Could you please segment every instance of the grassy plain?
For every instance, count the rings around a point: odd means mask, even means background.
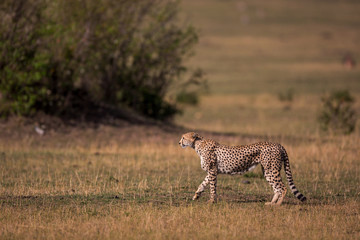
[[[360,172],[358,156],[358,136],[311,139],[293,139],[287,136],[280,139],[288,150],[296,184],[309,200],[303,205],[289,193],[281,207],[265,207],[264,202],[271,199],[272,191],[262,176],[260,168],[245,176],[220,176],[218,184],[220,200],[214,207],[207,204],[208,192],[196,203],[190,199],[205,175],[193,150],[188,149],[184,150],[177,146],[179,131],[172,133],[153,127],[136,127],[116,128],[102,125],[98,129],[73,129],[64,132],[50,133],[43,137],[24,134],[16,137],[16,141],[8,135],[1,140],[0,191],[0,230],[2,239],[64,238],[69,239],[111,239],[115,238],[128,239],[197,239],[216,238],[221,239],[252,238],[348,239],[360,237],[359,217],[360,213],[359,188]],[[254,142],[263,138],[221,135],[204,132],[204,134],[229,144]],[[251,184],[244,184],[242,180],[248,180]]]
[[[32,125],[17,122],[0,124],[0,239],[236,239],[360,239],[360,172],[359,145],[360,139],[359,122],[356,132],[347,136],[330,135],[319,131],[316,120],[322,94],[337,89],[348,89],[358,100],[360,96],[359,66],[349,70],[340,63],[345,52],[351,52],[355,58],[359,56],[360,3],[356,1],[253,1],[183,0],[182,8],[185,17],[201,28],[200,42],[195,55],[187,64],[201,67],[206,71],[209,84],[209,93],[203,96],[198,107],[185,107],[184,114],[175,118],[175,123],[227,144],[244,144],[265,140],[278,141],[287,148],[296,186],[309,200],[300,204],[289,191],[281,207],[268,207],[263,204],[270,199],[273,193],[257,167],[253,173],[242,176],[219,176],[218,186],[219,202],[215,205],[207,205],[208,191],[196,203],[190,199],[205,175],[193,150],[180,148],[177,143],[184,129],[151,125],[122,124],[118,126],[102,125],[95,128],[66,126],[48,129],[44,136],[35,135]],[[278,93],[286,93],[290,89],[294,90],[293,101],[279,101]],[[354,106],[359,113],[359,100]],[[251,182],[244,185],[243,180]]]

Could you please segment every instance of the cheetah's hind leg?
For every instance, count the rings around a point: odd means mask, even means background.
[[[287,189],[285,188],[280,191],[276,191],[274,194],[273,198],[271,202],[266,202],[265,205],[281,205],[281,204],[283,201],[287,191]]]
[[[280,195],[278,192],[275,192],[275,193],[271,202],[266,202],[265,205],[275,205],[277,202]]]
[[[279,170],[274,173],[274,169],[272,172],[265,170],[265,177],[273,189],[274,193],[274,195],[272,201],[270,202],[265,203],[265,205],[280,205],[282,202],[286,194],[287,190],[285,186],[282,181],[279,171]]]
[[[282,189],[282,190],[275,204],[277,205],[281,205],[281,204],[283,201],[287,191],[286,187],[284,186]]]

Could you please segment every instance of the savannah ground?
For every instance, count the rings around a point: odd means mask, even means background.
[[[183,114],[173,121],[184,128],[152,124],[137,125],[121,122],[115,125],[103,125],[49,126],[44,137],[33,132],[33,125],[22,119],[0,123],[0,239],[6,239],[194,239],[291,239],[360,239],[360,172],[359,145],[360,139],[359,122],[355,132],[346,136],[327,134],[319,130],[316,120],[321,104],[321,96],[333,90],[348,89],[355,98],[355,109],[360,113],[360,68],[348,69],[341,64],[342,57],[347,51],[359,58],[360,3],[356,1],[225,1],[182,1],[182,14],[201,29],[200,40],[195,56],[189,60],[189,66],[199,66],[206,71],[210,88],[196,107],[186,107]],[[198,158],[192,149],[182,149],[177,145],[181,134],[189,129],[199,131],[202,135],[230,145],[250,143],[267,140],[280,142],[287,149],[296,186],[309,200],[301,204],[289,191],[282,206],[270,207],[263,204],[272,198],[272,190],[263,177],[259,168],[243,176],[220,175],[218,181],[219,203],[208,206],[208,190],[196,203],[190,199],[205,176]],[[293,90],[293,101],[279,101],[279,94],[284,94]]]

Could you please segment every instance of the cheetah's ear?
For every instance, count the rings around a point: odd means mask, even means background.
[[[193,135],[194,140],[195,139],[196,139],[200,138],[199,134],[195,133]]]

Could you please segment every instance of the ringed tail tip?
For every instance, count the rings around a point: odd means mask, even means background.
[[[302,202],[306,201],[307,199],[304,195],[300,194],[300,195],[296,197]]]

